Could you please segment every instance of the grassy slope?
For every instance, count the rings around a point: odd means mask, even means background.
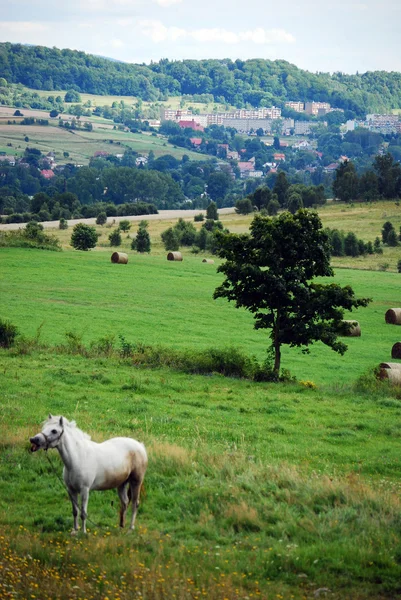
[[[81,122],[90,121],[93,125],[94,129],[90,132],[83,129],[73,131],[58,127],[58,119],[50,119],[49,126],[8,124],[7,120],[13,120],[11,114],[15,110],[0,107],[0,133],[0,150],[8,154],[18,156],[22,155],[26,147],[35,147],[45,154],[50,151],[55,152],[57,163],[76,161],[80,164],[88,164],[95,151],[106,151],[112,154],[123,153],[126,148],[130,148],[141,154],[148,154],[151,149],[154,153],[156,158],[165,154],[170,154],[180,160],[184,154],[195,160],[200,160],[211,157],[184,149],[172,146],[164,136],[153,136],[146,134],[136,134],[113,129],[113,122],[95,117],[82,117]],[[22,109],[24,116],[33,116],[37,118],[49,119],[49,114],[45,111],[33,111]],[[63,155],[64,151],[70,153],[67,160]],[[71,119],[70,115],[65,115],[65,119]],[[27,135],[29,142],[24,141]],[[16,119],[17,123],[22,119]]]
[[[336,281],[353,286],[358,295],[373,296],[374,303],[355,314],[362,326],[362,338],[349,340],[349,352],[342,358],[316,344],[309,357],[287,348],[283,363],[300,378],[314,381],[319,386],[258,384],[219,377],[190,376],[165,370],[142,370],[111,358],[88,358],[43,350],[24,355],[0,351],[3,401],[0,406],[0,535],[4,551],[0,567],[11,567],[12,577],[6,572],[7,588],[0,588],[0,599],[12,589],[20,599],[35,596],[39,584],[42,598],[131,598],[139,592],[146,598],[313,598],[317,589],[330,588],[332,598],[395,598],[400,594],[400,558],[399,449],[401,405],[394,392],[368,384],[365,393],[351,388],[358,376],[389,356],[391,345],[398,340],[398,328],[384,324],[385,309],[399,305],[399,273],[337,269]],[[149,222],[154,247],[150,257],[130,253],[129,265],[111,265],[109,248],[100,245],[96,251],[52,253],[3,248],[0,253],[0,316],[9,318],[31,337],[44,320],[41,340],[62,344],[65,331],[74,330],[87,342],[111,333],[133,340],[179,348],[235,345],[263,359],[267,334],[253,331],[251,316],[222,301],[216,302],[210,297],[220,279],[215,267],[184,251],[183,263],[168,263],[158,237],[169,222]],[[116,493],[91,494],[90,517],[104,529],[93,527],[89,539],[70,540],[67,531],[71,524],[70,505],[43,454],[28,455],[26,442],[49,411],[66,414],[99,440],[115,435],[131,435],[146,442],[151,458],[147,481],[147,494],[138,517],[138,531],[130,538],[117,531]],[[325,225],[341,224],[349,214],[354,232],[368,240],[379,234],[384,212],[396,226],[399,208],[389,204],[363,208],[358,220],[352,221],[352,208],[329,206],[321,212]],[[246,231],[250,219],[236,215],[223,217],[231,231]],[[59,232],[66,249],[71,232]],[[386,249],[383,257],[365,260],[383,261],[389,260]],[[110,229],[102,228],[104,244]]]

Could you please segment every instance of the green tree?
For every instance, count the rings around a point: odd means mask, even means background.
[[[71,244],[74,248],[78,250],[87,251],[91,248],[93,248],[97,245],[98,235],[95,228],[91,226],[87,225],[83,223],[79,223],[74,226],[73,231],[71,238]]]
[[[147,229],[148,225],[147,221],[141,221],[138,229],[136,237],[132,241],[131,248],[136,250],[141,253],[147,252],[148,254],[151,250],[151,241],[149,233]]]
[[[345,161],[340,164],[335,173],[335,178],[333,184],[333,192],[335,197],[344,202],[349,202],[352,200],[357,198],[359,183],[358,178],[354,164],[350,161]]]
[[[249,214],[253,212],[253,206],[251,201],[250,198],[243,198],[245,199],[240,199],[236,201],[235,206],[235,211],[239,214],[245,215]]]
[[[106,224],[107,220],[107,215],[105,211],[103,211],[99,213],[96,218],[96,224],[101,225],[102,225]]]
[[[388,246],[393,247],[399,246],[398,245],[398,237],[396,232],[395,229],[393,229],[389,231],[387,238],[387,242]]]
[[[128,220],[121,220],[119,224],[119,229],[124,232],[128,232],[130,230],[131,226],[131,222]]]
[[[117,247],[121,245],[122,241],[121,233],[119,229],[116,229],[110,233],[108,237],[110,244],[110,246],[115,247]]]
[[[346,256],[350,256],[354,257],[359,256],[360,252],[360,249],[357,237],[354,232],[348,232],[344,238],[344,252]]]
[[[272,197],[272,192],[268,186],[260,186],[252,193],[248,196],[254,206],[255,206],[260,210],[267,207]]]
[[[179,237],[177,232],[174,228],[170,227],[161,234],[161,238],[165,248],[165,250],[170,251],[174,251],[179,250],[180,244]]]
[[[288,197],[288,189],[290,185],[287,179],[285,171],[280,171],[277,176],[275,183],[274,182],[273,192],[276,196],[280,206],[283,207],[286,205]]]
[[[401,165],[397,162],[395,162],[393,156],[389,153],[376,156],[373,165],[378,177],[378,190],[380,195],[384,198],[390,199],[399,197],[401,190]]]
[[[218,215],[218,211],[216,203],[212,200],[207,207],[206,212],[206,218],[209,219],[213,220],[217,220],[219,219]]]
[[[384,244],[387,244],[388,242],[388,238],[390,231],[394,231],[394,227],[393,225],[390,221],[386,221],[388,222],[385,222],[382,228],[382,240]]]
[[[287,212],[275,218],[256,216],[252,222],[249,234],[217,234],[219,245],[218,255],[226,261],[218,267],[218,271],[224,274],[226,280],[214,291],[214,298],[223,297],[235,302],[237,307],[244,307],[254,315],[256,329],[269,329],[274,362],[272,370],[275,378],[279,377],[281,362],[281,348],[283,344],[303,347],[307,353],[309,344],[319,340],[342,355],[348,347],[338,339],[344,310],[350,311],[360,306],[366,306],[370,300],[365,298],[358,299],[350,286],[341,287],[337,284],[314,283],[314,278],[334,276],[330,264],[330,246],[327,233],[323,231],[320,219],[317,213],[303,209],[293,215]]]

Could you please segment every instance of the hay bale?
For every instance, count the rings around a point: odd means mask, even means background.
[[[167,255],[167,260],[172,261],[181,261],[183,260],[181,252],[176,251],[174,252],[169,252]]]
[[[214,264],[214,260],[212,259],[208,259],[204,258],[202,261],[202,263],[213,264]]]
[[[360,337],[361,335],[361,330],[359,322],[354,320],[344,320],[342,321],[343,325],[340,335],[350,337]]]
[[[118,252],[114,252],[111,257],[111,262],[114,263],[123,264],[127,264],[128,262],[128,256],[126,253]]]
[[[386,311],[385,315],[385,319],[386,323],[390,324],[401,325],[401,308],[391,308]]]
[[[401,342],[397,342],[393,345],[392,350],[391,357],[397,359],[401,359]]]
[[[401,385],[401,368],[397,369],[387,368],[380,368],[379,373],[379,378],[382,380],[387,379],[391,384],[396,385]]]
[[[379,366],[380,369],[395,370],[401,370],[401,363],[387,362],[381,362]]]

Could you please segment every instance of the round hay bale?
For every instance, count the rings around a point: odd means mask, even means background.
[[[391,308],[386,311],[385,315],[385,319],[386,323],[390,324],[401,325],[401,308]]]
[[[127,264],[128,262],[128,256],[126,253],[118,252],[114,252],[111,257],[111,262],[114,263],[123,264]]]
[[[167,260],[172,261],[181,261],[183,260],[181,252],[175,251],[173,252],[169,252],[167,255]]]
[[[360,337],[361,335],[361,329],[358,321],[352,320],[343,320],[342,322],[344,325],[341,331],[341,335],[343,336],[352,337]]]
[[[401,369],[393,369],[383,368],[385,369],[380,369],[379,374],[379,378],[382,380],[387,379],[391,384],[396,385],[401,385]]]
[[[212,259],[208,259],[204,258],[202,261],[202,263],[213,264],[214,264],[214,260]]]
[[[401,363],[387,362],[381,362],[379,366],[380,369],[393,370],[401,370]]]
[[[393,345],[392,350],[391,357],[397,359],[401,359],[401,342],[397,342]]]

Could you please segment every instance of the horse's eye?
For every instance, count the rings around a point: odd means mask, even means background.
[[[57,434],[58,433],[57,430],[54,429],[50,432],[53,434]]]

